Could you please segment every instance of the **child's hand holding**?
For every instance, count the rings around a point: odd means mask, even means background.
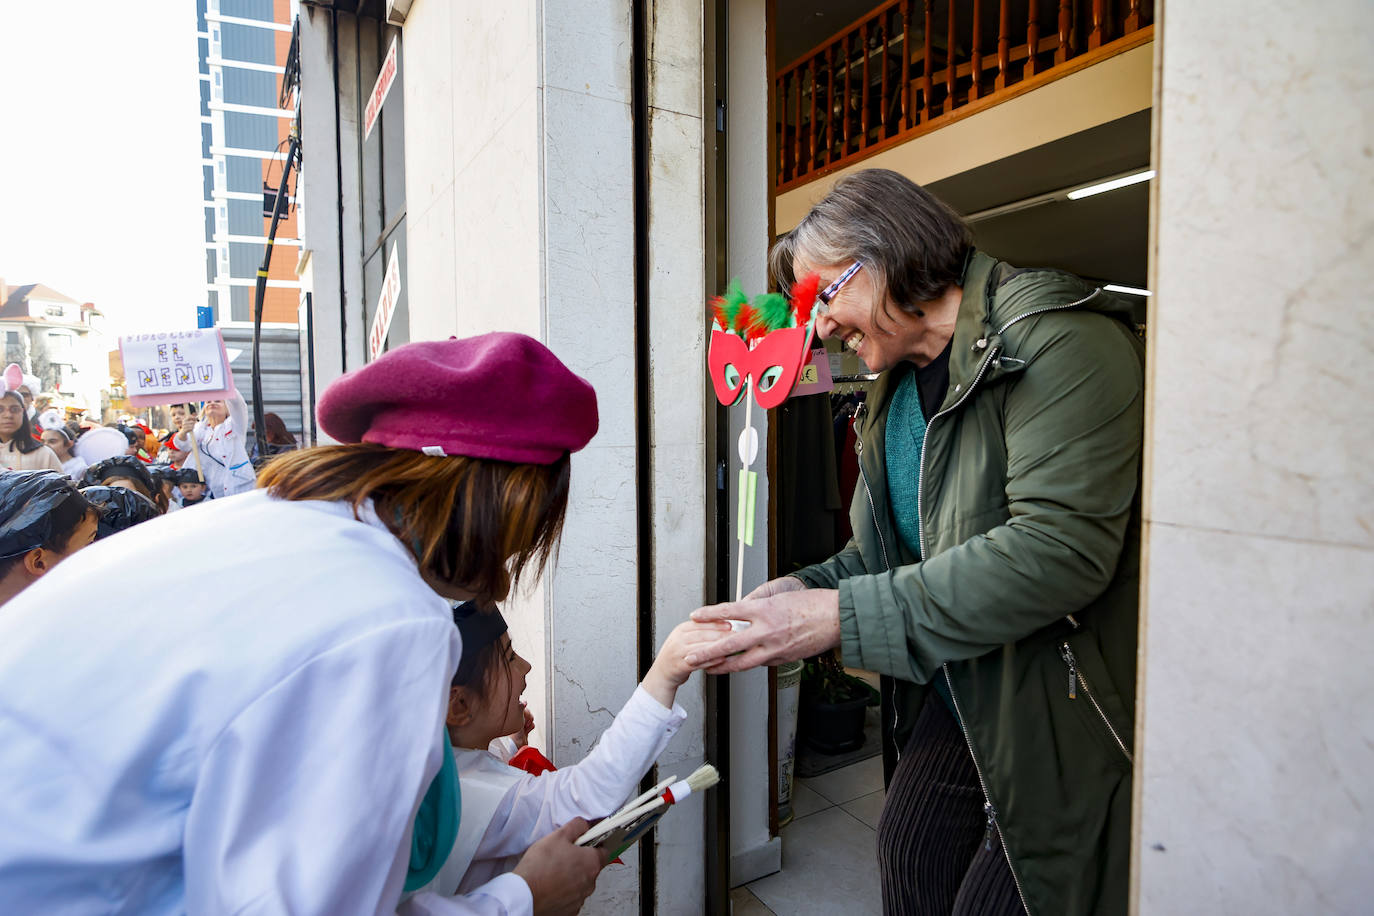
[[[666,639],[642,684],[646,692],[666,707],[672,707],[677,689],[689,678],[694,669],[685,662],[685,657],[694,650],[719,639],[731,632],[731,626],[723,621],[697,622],[689,620],[674,628]]]

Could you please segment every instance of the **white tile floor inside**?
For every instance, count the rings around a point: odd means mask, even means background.
[[[876,856],[876,827],[884,796],[881,755],[815,777],[797,779],[793,794],[794,820],[783,828],[782,870],[731,891],[733,916],[803,916],[842,913],[846,916],[865,916],[882,913]]]

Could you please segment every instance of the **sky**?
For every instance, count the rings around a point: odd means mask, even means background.
[[[101,0],[65,0],[61,2],[2,3],[0,7],[0,274],[11,287],[38,281],[78,301],[91,301],[103,313],[113,349],[115,334],[196,327],[195,308],[205,302],[205,258],[201,176],[195,0],[160,0],[132,5]]]

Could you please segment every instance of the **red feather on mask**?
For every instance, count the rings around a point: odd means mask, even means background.
[[[751,342],[763,336],[766,330],[758,325],[757,311],[748,303],[741,305],[736,315],[735,328],[747,342]]]
[[[790,298],[794,312],[797,327],[805,327],[810,320],[820,286],[820,277],[818,273],[811,272],[793,284]]]
[[[725,314],[725,300],[723,296],[716,296],[711,299],[709,304],[713,319],[718,326],[723,330],[727,331],[730,329],[728,320]]]

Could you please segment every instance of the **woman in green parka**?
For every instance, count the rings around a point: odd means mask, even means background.
[[[890,778],[877,838],[885,912],[892,914],[1094,914],[1127,912],[1138,585],[1138,488],[1143,408],[1143,350],[1125,303],[1062,271],[1014,268],[976,250],[962,221],[924,189],[892,171],[866,170],[845,178],[774,248],[773,270],[784,283],[813,271],[822,277],[820,335],[840,340],[880,375],[857,419],[860,477],[850,512],[854,537],[838,555],[757,589],[742,602],[699,609],[693,617],[746,619],[753,625],[710,646],[694,663],[716,674],[801,658],[838,646],[845,664],[891,677],[884,718]]]

